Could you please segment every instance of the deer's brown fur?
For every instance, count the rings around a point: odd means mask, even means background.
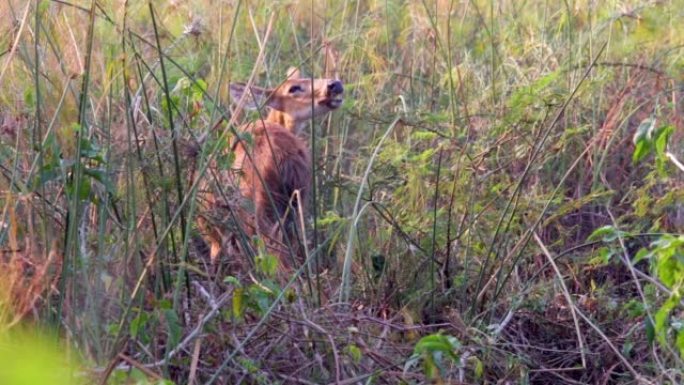
[[[296,225],[294,219],[300,208],[304,213],[311,177],[311,167],[307,143],[300,135],[303,128],[312,117],[322,115],[339,107],[342,101],[343,87],[339,80],[329,79],[313,79],[300,78],[297,70],[291,73],[289,78],[276,88],[270,89],[236,83],[229,85],[234,102],[242,99],[247,108],[268,107],[269,111],[265,118],[243,125],[239,130],[252,135],[252,143],[248,144],[245,140],[236,141],[232,147],[235,152],[234,174],[227,183],[237,179],[240,195],[253,202],[254,214],[248,216],[242,215],[242,221],[247,221],[252,233],[257,232],[261,234],[292,237],[291,227]],[[204,236],[211,246],[211,259],[216,260],[225,237],[221,231],[204,229]],[[215,204],[215,199],[211,196],[209,200]]]
[[[294,206],[290,206],[289,202],[294,200],[293,193],[299,190],[299,198],[302,202],[306,202],[311,175],[310,163],[308,150],[304,142],[281,125],[267,121],[256,121],[242,129],[253,133],[254,141],[252,148],[248,148],[243,141],[235,148],[236,160],[242,172],[240,183],[240,191],[242,196],[249,199],[254,203],[255,214],[259,221],[258,225],[263,232],[272,230],[272,226],[279,224],[279,217],[287,222],[285,215],[288,209],[292,210]],[[247,155],[248,151],[251,159]]]

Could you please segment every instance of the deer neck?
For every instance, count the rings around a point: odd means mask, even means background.
[[[271,109],[267,117],[267,121],[279,124],[287,129],[292,133],[299,136],[306,122],[298,121],[290,115],[284,112],[273,109]]]

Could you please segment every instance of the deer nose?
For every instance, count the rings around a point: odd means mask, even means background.
[[[344,90],[342,83],[338,80],[333,80],[335,81],[330,82],[327,87],[329,94],[334,95],[342,94]]]

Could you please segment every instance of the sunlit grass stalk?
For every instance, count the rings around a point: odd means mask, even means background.
[[[136,46],[133,42],[135,36],[130,33],[128,43],[134,54],[134,59],[136,71],[140,85],[140,91],[134,95],[141,95],[144,105],[144,111],[149,122],[155,122],[152,113],[153,107],[148,96],[148,90],[145,80],[148,77],[143,74],[141,63],[144,66],[148,75],[159,84],[159,82],[153,71],[151,66],[146,63],[136,50]],[[166,246],[159,249],[160,254],[157,257],[161,266],[169,266],[178,263],[178,256],[175,236],[173,232],[163,237],[157,232],[155,232],[155,237],[157,244]],[[172,216],[170,200],[170,193],[166,183],[164,183],[161,192],[161,212],[159,229],[170,225]],[[160,143],[155,130],[151,130],[154,160],[159,180],[165,180],[166,176]],[[139,147],[139,137],[137,131],[137,126],[133,115],[135,111],[130,111],[131,127],[134,131],[134,139],[136,143],[136,147]],[[164,279],[165,288],[170,288],[171,284],[170,270]],[[154,206],[151,205],[149,210],[154,211]],[[144,164],[141,165],[144,171]],[[163,271],[168,271],[165,267]]]
[[[75,272],[79,249],[78,230],[81,218],[81,202],[80,193],[83,180],[83,165],[81,156],[82,142],[87,136],[83,135],[89,126],[87,116],[89,89],[91,78],[91,67],[93,51],[94,33],[96,2],[92,1],[89,13],[87,40],[84,71],[79,100],[78,120],[79,126],[76,135],[76,147],[74,157],[73,173],[69,177],[67,184],[71,184],[72,189],[67,216],[67,226],[64,236],[65,249],[59,288],[59,297],[56,312],[57,316],[62,316],[63,303],[69,289],[69,297],[73,299],[74,287],[70,282]]]
[[[142,176],[143,190],[149,211],[151,228],[154,239],[156,243],[163,242],[159,238],[158,221],[156,211],[155,213],[156,206],[152,197],[152,187],[150,181],[152,176],[148,169],[140,144],[141,138],[138,131],[138,127],[134,116],[135,112],[131,97],[131,91],[127,86],[130,80],[128,76],[128,72],[124,71],[122,76],[124,86],[122,91],[124,95],[126,115],[127,141],[130,153],[136,153],[138,164]],[[164,264],[161,257],[159,263],[160,278],[158,287],[161,292],[165,292],[168,288],[170,284],[170,273],[167,269],[168,264]],[[122,41],[122,49],[124,53],[126,52],[125,45],[125,41]],[[140,67],[136,60],[136,67],[138,71],[140,75]],[[135,148],[131,148],[134,143]],[[128,171],[132,173],[133,169]],[[129,164],[133,162],[129,160]],[[168,207],[164,204],[164,208]]]
[[[315,118],[312,113],[311,120],[311,125],[312,129],[311,136],[311,153],[310,157],[311,161],[311,211],[313,220],[312,239],[312,246],[315,250],[318,246],[318,222],[317,224],[318,214],[319,196],[318,196],[316,150],[317,136],[315,132]],[[320,275],[316,274],[316,303],[321,303],[321,294]],[[314,1],[311,1],[311,36],[314,37]],[[313,62],[312,60],[310,73],[312,85],[314,80],[314,75]],[[318,264],[319,257],[313,261],[315,271],[319,271]],[[310,44],[310,58],[314,58],[314,45]],[[315,109],[314,99],[312,96],[310,107],[312,111]],[[310,277],[307,281],[309,285],[309,290],[312,291],[312,287]],[[311,272],[310,267],[307,271],[307,273]],[[304,225],[301,231],[305,231]],[[307,278],[311,276],[311,274],[307,274]],[[305,248],[309,246],[305,244]],[[305,234],[302,235],[305,239]]]
[[[91,280],[92,284],[95,285],[95,290],[89,290],[86,298],[90,321],[89,319],[90,333],[89,338],[95,351],[95,358],[100,359],[104,358],[107,345],[107,340],[103,338],[101,325],[105,322],[105,316],[100,312],[99,305],[99,296],[94,293],[106,292],[102,280]],[[100,203],[96,208],[98,221],[97,236],[97,250],[94,254],[91,262],[87,264],[88,268],[85,275],[89,277],[97,276],[100,271],[104,268],[104,252],[107,248],[107,228],[109,216],[108,209],[115,206],[109,191],[106,187],[102,193],[102,199]],[[112,145],[111,141],[112,125],[113,121],[112,110],[114,106],[114,88],[112,85],[109,89],[107,97],[106,120],[103,127],[104,137],[106,141],[103,145],[105,152],[103,157],[105,165],[105,175],[109,176],[112,175],[112,167],[114,163],[111,157]],[[108,76],[111,81],[113,75],[110,70]]]
[[[374,162],[384,142],[400,120],[402,116],[397,116],[388,127],[376,146],[369,160],[365,171],[362,177],[358,190],[357,195],[352,214],[350,218],[350,222],[342,269],[341,283],[339,301],[342,302],[348,302],[351,288],[351,268],[355,239],[356,227],[361,213],[361,209],[360,205],[364,190]]]
[[[34,69],[33,73],[36,105],[35,107],[33,140],[32,147],[37,153],[35,161],[32,166],[36,166],[41,171],[44,167],[44,146],[47,135],[43,136],[41,123],[43,118],[42,109],[43,97],[42,97],[40,77],[40,46],[42,26],[41,18],[42,16],[40,11],[36,8],[35,12],[34,31]],[[42,253],[47,256],[51,241],[51,235],[48,229],[48,223],[46,219],[50,215],[46,201],[46,190],[44,184],[42,183],[37,187],[42,197],[40,207],[42,211],[42,215],[36,219],[40,221],[43,237],[44,235]],[[29,186],[34,185],[31,176],[32,172],[29,172],[29,177],[26,182]],[[46,320],[51,319],[48,309]],[[47,309],[51,308],[48,304]]]
[[[431,270],[430,274],[431,296],[432,296],[431,303],[431,311],[434,316],[435,313],[435,293],[436,289],[435,282],[435,266],[437,262],[435,258],[437,231],[437,216],[439,204],[439,199],[440,195],[439,191],[440,181],[440,176],[442,165],[442,160],[443,150],[440,148],[438,156],[437,167],[435,179],[435,184],[433,208],[432,238],[430,252],[431,253],[430,260],[430,266]]]
[[[175,184],[179,202],[184,200],[183,183],[178,145],[178,138],[179,134],[175,126],[173,116],[173,104],[165,64],[163,51],[161,43],[153,5],[150,2],[148,5],[155,37],[156,46],[159,56],[159,60],[163,84],[163,91],[167,106],[167,113],[169,128],[172,134],[171,138],[175,176]],[[180,285],[185,281],[188,297],[190,294],[190,287],[184,266],[187,259],[187,253],[181,252],[181,255],[176,259],[181,261],[182,263],[177,273],[176,284],[176,289],[174,295],[174,308],[178,309],[178,304],[180,293]],[[181,243],[187,244],[187,223],[184,209],[180,209],[180,221]]]

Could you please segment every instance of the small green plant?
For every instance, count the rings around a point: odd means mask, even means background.
[[[645,259],[650,261],[653,270],[658,278],[669,290],[668,297],[658,309],[654,316],[654,325],[646,325],[653,328],[654,333],[650,333],[651,342],[653,334],[662,345],[669,345],[669,336],[675,336],[675,344],[681,357],[684,358],[684,320],[679,312],[674,312],[680,305],[684,288],[684,236],[664,235],[652,243],[650,249],[643,249],[638,252],[635,258],[635,263]]]
[[[269,279],[265,279],[245,286],[236,278],[232,276],[224,277],[224,282],[234,286],[234,291],[231,309],[231,318],[237,321],[243,321],[246,311],[250,310],[260,315],[265,314],[278,296],[281,291],[280,287],[273,281]]]
[[[635,164],[644,159],[648,154],[653,153],[655,154],[656,169],[661,173],[665,173],[665,165],[667,161],[666,152],[668,139],[674,131],[674,127],[670,125],[656,127],[656,120],[653,118],[648,118],[641,122],[635,133],[633,140],[635,145],[635,149],[633,155],[632,160]]]
[[[446,375],[448,366],[459,364],[459,352],[461,348],[461,344],[455,337],[441,334],[442,333],[436,333],[421,338],[415,346],[414,351],[412,355],[404,366],[404,372],[406,372],[420,361],[423,367],[423,372],[427,378],[436,383],[442,383],[443,379]]]
[[[680,304],[684,287],[684,236],[670,234],[666,234],[651,243],[650,248],[643,248],[635,255],[634,264],[643,260],[650,261],[651,268],[655,275],[667,289],[667,298],[660,306],[654,316],[653,325],[647,324],[649,342],[653,342],[654,336],[664,347],[670,344],[668,337],[675,336],[675,344],[680,356],[684,358],[684,330],[681,315],[675,311]],[[634,136],[635,148],[632,159],[634,163],[641,161],[647,154],[654,153],[656,169],[661,175],[666,175],[667,151],[668,141],[674,130],[673,126],[667,125],[656,128],[655,118],[648,118],[641,122]]]
[[[605,265],[609,263],[613,256],[619,255],[621,249],[614,247],[614,243],[619,239],[632,235],[624,231],[619,230],[613,226],[607,225],[594,230],[588,238],[589,241],[600,241],[605,244],[597,250],[597,255],[589,262],[594,265]]]

